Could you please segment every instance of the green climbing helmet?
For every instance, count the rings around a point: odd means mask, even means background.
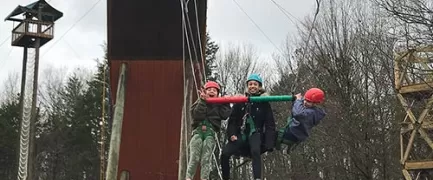
[[[263,83],[263,81],[259,74],[254,74],[256,73],[252,74],[248,77],[248,78],[246,82],[248,83],[249,81],[253,80],[259,82],[260,85],[264,84]]]

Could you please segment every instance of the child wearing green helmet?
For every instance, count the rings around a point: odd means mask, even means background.
[[[261,102],[255,103],[249,102],[247,103],[238,103],[233,105],[231,114],[228,120],[228,128],[227,130],[228,142],[224,148],[221,157],[221,162],[223,177],[224,180],[228,180],[230,177],[230,171],[229,160],[232,155],[238,155],[252,158],[253,175],[255,179],[260,179],[262,175],[261,168],[261,154],[265,152],[273,150],[275,143],[275,137],[276,133],[275,126],[275,122],[271,106],[269,102]],[[260,96],[267,95],[263,87],[263,79],[257,74],[251,74],[246,81],[247,89],[246,96]]]
[[[200,98],[191,106],[191,112],[193,121],[192,124],[193,131],[189,146],[190,152],[189,161],[186,173],[186,179],[189,180],[193,179],[199,162],[201,165],[200,179],[204,180],[209,179],[209,175],[212,168],[212,163],[211,159],[216,143],[215,138],[216,132],[220,131],[221,125],[221,121],[227,119],[230,114],[231,109],[229,104],[206,104],[206,98],[219,96],[220,86],[215,81],[210,81],[205,84],[203,89],[200,92]]]

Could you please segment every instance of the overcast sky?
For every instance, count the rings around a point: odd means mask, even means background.
[[[57,67],[62,67],[71,70],[77,67],[92,68],[96,65],[94,59],[103,57],[103,50],[101,46],[106,40],[107,36],[106,17],[106,0],[47,0],[50,5],[63,12],[65,16],[56,22],[55,29],[55,38],[41,48],[40,72],[52,66]],[[296,35],[296,28],[278,8],[271,0],[236,0],[243,9],[264,32],[271,39],[268,40],[237,5],[234,0],[209,0],[208,9],[208,30],[213,40],[222,45],[229,43],[251,43],[256,47],[260,55],[263,60],[269,60],[272,53],[276,51],[273,43],[278,46],[282,44],[288,35],[292,36]],[[10,38],[13,23],[9,21],[0,21],[0,88],[10,73],[20,73],[22,65],[22,48],[16,47],[12,47]],[[315,6],[315,0],[273,0],[298,19],[303,19],[305,15],[310,15],[314,12]],[[34,0],[4,0],[0,9],[0,19],[5,20],[3,19],[19,5],[24,6],[36,1]],[[92,11],[88,12],[92,7]]]

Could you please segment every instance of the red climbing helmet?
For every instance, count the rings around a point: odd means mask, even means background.
[[[305,100],[309,101],[310,102],[317,103],[321,103],[324,99],[324,93],[321,89],[317,88],[312,88],[308,90],[307,90],[304,96]]]
[[[204,86],[205,89],[211,88],[215,88],[219,91],[220,91],[220,87],[219,84],[213,81],[208,81]]]

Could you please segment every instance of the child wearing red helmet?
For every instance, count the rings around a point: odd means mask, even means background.
[[[186,173],[186,179],[189,180],[193,179],[195,174],[198,163],[200,163],[201,167],[200,177],[202,180],[209,179],[209,175],[212,168],[212,163],[211,159],[216,144],[215,137],[216,132],[219,132],[221,127],[221,121],[227,119],[231,112],[231,108],[229,104],[206,104],[206,98],[219,96],[220,86],[215,81],[208,81],[200,92],[200,97],[191,107],[191,112],[193,121],[192,124],[193,131],[189,146],[190,153],[189,156],[189,161]]]
[[[312,88],[306,91],[304,98],[301,94],[296,94],[296,99],[292,107],[292,117],[290,117],[288,126],[284,130],[281,141],[289,146],[287,151],[294,145],[304,141],[308,138],[313,127],[317,126],[326,114],[323,110],[315,105],[322,103],[324,99],[324,93],[321,89],[317,88]],[[281,148],[277,141],[277,149],[281,149]]]

